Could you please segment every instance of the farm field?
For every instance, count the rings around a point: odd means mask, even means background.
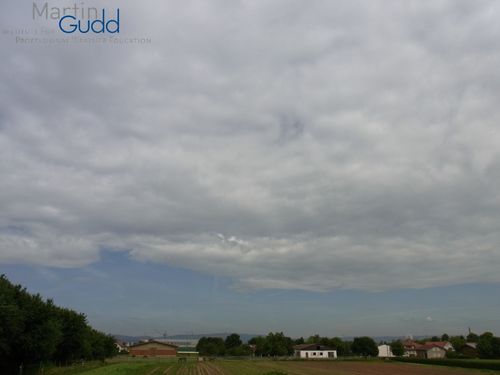
[[[103,367],[88,369],[79,367],[54,369],[45,373],[47,375],[74,375],[78,374],[85,375],[262,375],[273,371],[277,371],[291,375],[391,375],[481,375],[492,374],[500,375],[500,371],[495,371],[464,369],[405,363],[374,361],[323,361],[319,362],[305,361],[279,361],[257,360],[219,360],[212,362],[196,362],[180,363],[170,360],[137,360],[113,363]]]

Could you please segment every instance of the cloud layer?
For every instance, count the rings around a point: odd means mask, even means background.
[[[159,262],[232,278],[237,288],[273,288],[318,290],[347,289],[380,290],[500,281],[500,192],[499,76],[500,4],[493,1],[375,2],[197,2],[157,2],[140,7],[132,2],[120,2],[126,33],[150,36],[153,42],[146,46],[57,46],[18,45],[3,35],[1,41],[5,56],[0,71],[0,262],[75,268],[96,261],[102,248],[129,252],[136,260]],[[4,12],[1,23],[13,26],[26,18],[7,19]]]

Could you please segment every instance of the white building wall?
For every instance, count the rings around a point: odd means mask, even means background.
[[[317,350],[313,351],[307,350],[309,351],[300,351],[300,358],[309,359],[328,359],[337,358],[337,354],[336,350],[327,350],[321,351],[323,350]]]
[[[427,351],[427,357],[428,359],[439,358],[445,358],[446,353],[445,350],[438,348],[433,348]]]
[[[389,345],[387,345],[383,344],[385,345],[380,345],[378,346],[378,350],[379,352],[378,357],[388,358],[389,357],[394,357],[394,356]]]

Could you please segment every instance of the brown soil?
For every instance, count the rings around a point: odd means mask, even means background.
[[[390,362],[391,363],[377,362],[347,362],[339,361],[334,363],[324,362],[306,362],[284,363],[283,370],[306,375],[313,374],[350,375],[467,375],[484,374],[484,372],[477,370],[462,369],[447,367],[430,366],[415,364],[409,364]]]

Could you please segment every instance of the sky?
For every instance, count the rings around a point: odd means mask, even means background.
[[[138,335],[217,332],[264,333],[279,330],[296,337],[320,334],[328,336],[454,334],[489,331],[500,333],[500,121],[500,3],[496,1],[308,1],[302,0],[106,1],[107,18],[120,9],[120,34],[63,34],[54,19],[33,16],[33,1],[4,0],[0,14],[2,63],[0,67],[0,273],[55,302],[85,313],[93,326],[108,333]],[[103,8],[102,2],[48,1],[48,8],[71,6]]]

